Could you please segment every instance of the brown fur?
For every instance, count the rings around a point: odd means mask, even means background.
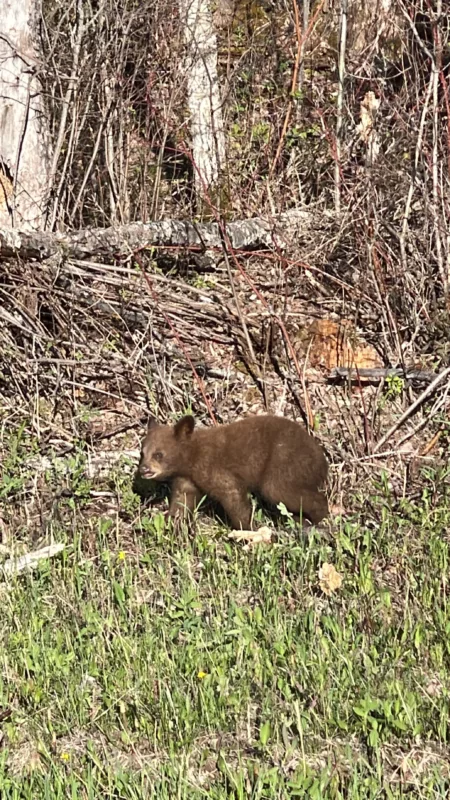
[[[300,425],[290,420],[274,416],[250,417],[228,425],[195,429],[193,416],[185,416],[173,427],[159,425],[152,420],[143,443],[139,470],[142,477],[160,481],[170,481],[172,490],[169,514],[174,517],[181,505],[192,511],[205,494],[221,504],[235,528],[250,529],[252,507],[247,492],[257,492],[271,504],[277,505],[281,502],[294,514],[301,513],[317,525],[328,513],[327,499],[321,490],[326,482],[328,467],[323,450],[314,438]]]

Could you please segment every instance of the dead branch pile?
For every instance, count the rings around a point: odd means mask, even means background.
[[[7,415],[16,414],[20,406],[41,433],[45,415],[46,439],[53,442],[80,436],[92,439],[110,437],[142,423],[148,412],[164,418],[192,407],[197,416],[223,421],[242,413],[272,411],[300,415],[310,423],[321,413],[331,441],[339,459],[372,452],[384,429],[392,422],[379,402],[380,387],[358,388],[351,414],[346,413],[344,436],[338,422],[349,386],[325,386],[327,379],[349,374],[347,362],[331,362],[311,350],[311,340],[304,336],[314,322],[340,319],[358,306],[360,316],[372,321],[381,315],[369,282],[351,285],[330,257],[339,242],[345,242],[345,229],[330,237],[332,229],[324,216],[309,236],[304,232],[300,248],[309,255],[305,269],[294,244],[285,237],[284,253],[265,243],[266,252],[248,253],[214,249],[205,252],[160,247],[123,256],[118,259],[88,260],[65,256],[58,248],[58,237],[48,236],[50,257],[35,261],[4,260],[1,265],[0,345],[3,356],[0,371],[0,396]],[[395,351],[395,342],[373,324],[365,326],[379,346],[375,364],[380,378],[404,374],[405,364],[392,363],[388,354]],[[435,372],[418,368],[410,374],[416,380],[432,380]],[[443,384],[434,413],[446,408],[448,385]],[[354,380],[363,383],[367,345]],[[82,409],[97,410],[99,417],[84,424]]]

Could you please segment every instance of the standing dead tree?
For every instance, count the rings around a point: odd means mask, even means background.
[[[40,16],[40,4],[38,0],[15,0],[0,4],[0,92],[1,104],[0,175],[0,226],[5,227],[15,226],[23,230],[40,228],[43,222],[49,184],[50,162],[50,143],[48,121],[44,109],[40,75],[43,66],[35,45],[38,21]]]
[[[217,68],[217,39],[209,3],[205,0],[180,0],[180,11],[185,30],[186,52],[184,62],[187,84],[187,100],[190,116],[190,136],[192,143],[192,154],[194,165],[194,180],[197,192],[200,197],[204,194],[204,190],[217,183],[225,160],[225,146],[222,115],[222,105]]]

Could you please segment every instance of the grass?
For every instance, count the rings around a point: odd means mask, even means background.
[[[450,472],[424,472],[416,498],[396,500],[381,477],[350,520],[333,523],[331,541],[316,532],[303,536],[287,522],[271,546],[244,551],[242,545],[227,540],[225,529],[201,514],[196,537],[166,527],[162,514],[144,506],[132,489],[132,475],[118,469],[102,483],[85,480],[82,451],[72,458],[71,475],[45,474],[38,488],[40,502],[52,509],[45,535],[66,543],[66,550],[31,573],[0,581],[0,716],[0,795],[3,800],[87,798],[236,798],[423,798],[448,797],[450,787],[449,690],[450,609],[447,602],[450,508]],[[18,538],[33,548],[29,507],[27,526],[21,510],[30,500],[26,459],[37,447],[22,432],[8,444],[0,485],[0,496]],[[318,570],[324,562],[332,562],[343,577],[342,587],[329,597],[319,587]],[[71,490],[60,493],[55,507],[55,485]]]

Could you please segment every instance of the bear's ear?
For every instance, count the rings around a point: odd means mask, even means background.
[[[150,417],[147,424],[147,432],[149,432],[151,431],[158,426],[158,424],[156,420],[152,417]]]
[[[177,422],[174,429],[176,438],[178,439],[182,439],[186,438],[191,435],[194,429],[195,423],[194,419],[191,415],[187,415]]]

